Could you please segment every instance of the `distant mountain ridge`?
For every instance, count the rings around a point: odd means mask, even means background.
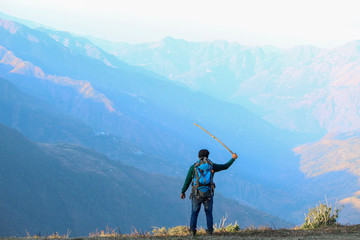
[[[84,97],[93,99],[94,101],[103,103],[106,109],[110,112],[116,112],[111,101],[103,94],[96,91],[92,86],[90,82],[81,80],[76,80],[68,77],[58,76],[46,73],[39,67],[29,62],[21,60],[15,56],[13,52],[10,51],[5,48],[0,46],[0,63],[3,64],[9,68],[9,73],[21,74],[22,75],[29,76],[48,81],[53,82],[57,84],[66,86],[70,86],[76,89],[80,94],[84,95]]]
[[[107,44],[96,39],[92,40],[130,65],[140,66],[167,77],[172,80],[182,82],[191,88],[231,102],[240,103],[251,109],[273,124],[282,128],[305,132],[330,132],[337,131],[344,132],[357,129],[360,125],[360,117],[354,108],[359,101],[357,83],[359,78],[360,60],[359,41],[354,41],[348,44],[332,49],[322,49],[311,46],[300,46],[285,50],[273,48],[252,48],[224,41],[206,42],[189,42],[182,40],[170,38],[166,38],[160,42],[139,44]]]
[[[28,95],[21,91],[9,81],[0,78],[0,122],[19,131],[27,137],[34,141],[50,143],[69,143],[80,144],[94,149],[107,155],[109,158],[117,160],[122,159],[127,159],[127,161],[141,161],[142,158],[148,158],[154,161],[163,161],[158,156],[152,155],[114,135],[108,134],[93,128],[86,124],[54,108],[51,104]]]

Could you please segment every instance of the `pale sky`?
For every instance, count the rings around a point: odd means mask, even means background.
[[[61,30],[67,31],[82,35],[90,35],[118,42],[127,42],[134,43],[158,41],[167,36],[193,41],[225,40],[246,45],[272,45],[284,48],[300,45],[309,44],[321,47],[332,47],[356,40],[360,40],[360,1],[356,0],[218,0],[100,0],[0,0],[0,12],[20,18],[29,20]]]

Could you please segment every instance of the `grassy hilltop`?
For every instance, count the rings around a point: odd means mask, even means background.
[[[214,239],[286,239],[355,239],[360,237],[360,225],[350,225],[346,226],[338,224],[337,220],[343,207],[333,207],[327,201],[325,205],[323,202],[310,209],[305,218],[304,224],[300,227],[278,229],[274,229],[269,227],[249,227],[241,230],[238,223],[225,225],[228,215],[224,216],[219,223],[215,223],[213,236],[208,236],[204,228],[198,229],[196,238],[201,239],[209,238]],[[176,226],[174,227],[153,227],[151,232],[142,232],[133,227],[131,234],[122,234],[120,229],[113,229],[108,227],[104,230],[89,233],[89,237],[77,237],[76,240],[85,239],[141,239],[145,238],[158,239],[193,239],[187,226]],[[32,237],[28,232],[26,239],[69,239],[71,232],[69,229],[66,234],[63,235],[56,233],[42,237],[38,235]],[[21,238],[7,238],[17,240]]]
[[[345,226],[339,225],[331,226],[314,229],[299,229],[301,228],[287,229],[256,228],[250,228],[233,232],[226,231],[226,229],[219,229],[215,231],[213,236],[209,236],[205,235],[205,231],[201,231],[195,238],[184,232],[180,231],[185,228],[182,226],[172,228],[174,235],[151,235],[148,233],[140,233],[135,231],[129,235],[121,235],[115,231],[109,230],[91,234],[91,236],[85,237],[72,238],[65,235],[61,236],[57,234],[54,234],[50,236],[42,236],[44,237],[35,236],[23,238],[9,237],[0,239],[17,240],[27,240],[58,239],[90,240],[96,240],[119,239],[123,240],[127,239],[131,240],[144,239],[200,239],[219,239],[223,240],[228,239],[277,239],[286,240],[319,239],[360,239],[360,225]],[[180,230],[177,235],[175,230]]]

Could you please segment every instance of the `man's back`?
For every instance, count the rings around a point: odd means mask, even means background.
[[[185,193],[194,178],[195,172],[195,163],[192,165],[191,165],[189,169],[182,189],[182,193]],[[234,156],[226,163],[224,164],[219,164],[213,163],[213,169],[214,173],[217,172],[219,172],[228,169],[233,163],[237,157],[237,155],[235,159]]]
[[[215,173],[221,171],[228,169],[233,163],[237,157],[236,153],[233,154],[231,160],[224,164],[219,164],[213,163],[208,159],[209,151],[205,149],[199,150],[199,157],[198,164],[196,163],[190,166],[189,170],[182,189],[181,194],[181,198],[185,200],[185,193],[193,180],[192,188],[192,192],[190,196],[192,203],[192,210],[190,222],[190,230],[195,237],[196,231],[197,219],[200,209],[202,203],[206,214],[207,226],[207,232],[212,236],[213,228],[213,217],[212,213],[213,203],[214,183],[213,185],[212,179]],[[199,183],[200,174],[204,176],[209,173],[207,171],[205,174],[204,169],[199,170],[200,163],[211,165],[209,168],[211,176],[211,181],[206,181],[202,184]],[[202,186],[204,191],[198,191]]]

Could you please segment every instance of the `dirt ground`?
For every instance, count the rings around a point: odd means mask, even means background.
[[[201,240],[202,239],[225,240],[229,239],[230,240],[240,239],[247,240],[268,240],[272,239],[277,240],[290,240],[321,239],[338,240],[342,239],[349,240],[353,240],[360,239],[360,225],[352,225],[350,226],[337,226],[324,228],[313,230],[296,230],[282,229],[272,230],[270,229],[262,230],[240,231],[236,233],[232,234],[225,234],[209,236],[202,235],[194,237],[190,236],[180,237],[128,237],[124,236],[118,237],[88,237],[68,238],[71,240],[113,240],[117,239],[122,240],[131,240],[150,239],[157,240],[172,239],[176,240],[185,239],[192,240],[197,239]],[[0,240],[50,240],[50,238],[43,237],[39,238],[20,238],[11,237],[7,238],[0,238]]]

